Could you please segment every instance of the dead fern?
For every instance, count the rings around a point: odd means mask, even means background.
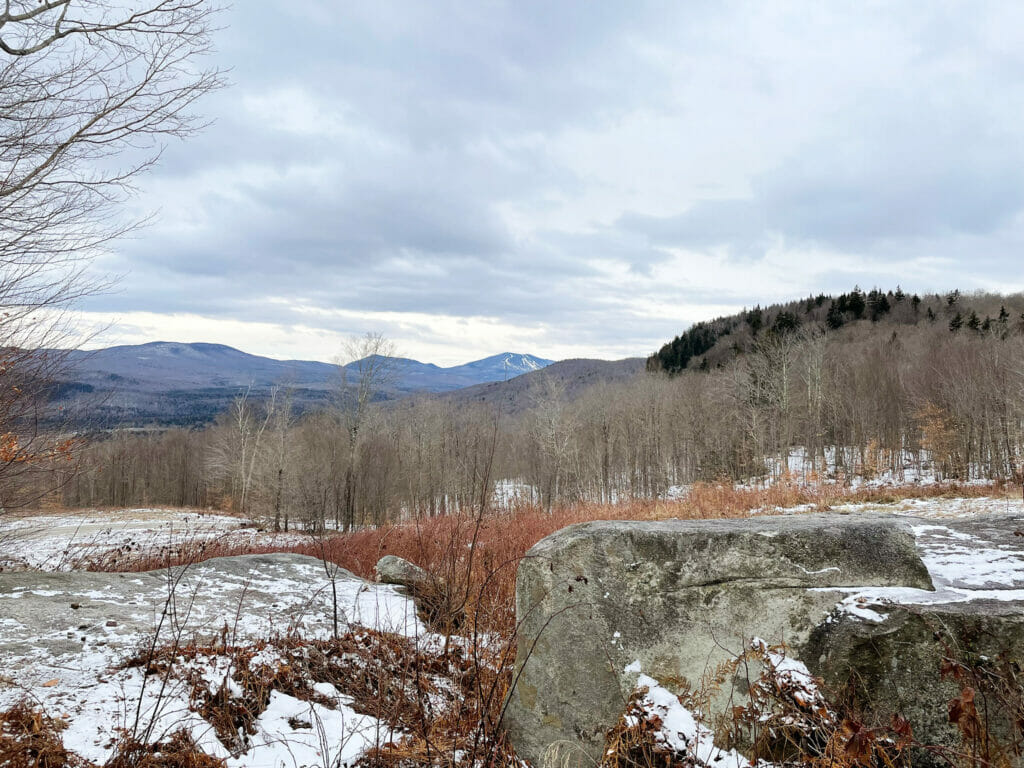
[[[0,714],[0,766],[7,768],[86,768],[90,763],[69,752],[64,746],[59,732],[66,726],[62,721],[48,717],[24,701]]]
[[[189,734],[182,729],[159,743],[147,745],[127,736],[117,744],[113,755],[103,768],[225,768],[226,761],[209,755],[199,749]]]

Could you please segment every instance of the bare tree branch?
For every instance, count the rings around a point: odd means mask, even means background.
[[[131,8],[115,0],[4,0],[0,14],[0,352],[6,357],[0,369],[0,440],[18,434],[12,462],[0,463],[0,481],[11,473],[6,468],[31,464],[25,436],[42,434],[42,402],[61,370],[55,348],[69,346],[67,312],[76,301],[103,288],[103,281],[89,277],[91,259],[146,220],[125,218],[122,209],[137,177],[155,164],[167,139],[186,137],[203,126],[193,107],[199,98],[224,84],[222,72],[199,64],[209,52],[217,7],[207,0],[151,0],[149,7]],[[23,383],[16,388],[8,385],[15,373]]]

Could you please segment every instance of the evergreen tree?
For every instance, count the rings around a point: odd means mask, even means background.
[[[755,337],[763,326],[763,312],[759,306],[755,306],[754,309],[747,313],[746,321],[751,329],[752,333]]]
[[[877,322],[878,319],[889,312],[891,308],[890,304],[886,295],[874,288],[868,295],[867,305],[869,312],[869,316],[872,322]]]
[[[661,370],[673,374],[686,369],[691,359],[704,354],[714,346],[720,335],[710,324],[701,321],[682,334],[676,337],[648,359],[647,366],[648,370]],[[729,330],[727,326],[721,335],[728,334]]]
[[[960,312],[957,312],[955,316],[951,319],[949,324],[949,328],[951,332],[956,332],[962,328],[963,324],[963,318]]]
[[[975,331],[979,331],[981,323],[976,311],[972,310],[970,314],[969,319],[967,323],[969,329]]]
[[[797,329],[800,324],[800,320],[798,316],[792,312],[782,311],[776,316],[771,331],[778,335],[783,335]]]
[[[856,285],[854,289],[847,297],[847,311],[856,319],[862,319],[866,308],[866,301],[864,295]]]
[[[826,324],[829,328],[834,330],[839,328],[845,323],[843,313],[839,308],[838,302],[833,301],[828,311],[826,318]]]

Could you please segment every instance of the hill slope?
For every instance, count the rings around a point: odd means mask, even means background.
[[[898,288],[887,292],[875,289],[865,293],[856,287],[851,292],[835,296],[822,294],[804,299],[747,310],[737,314],[699,322],[663,346],[646,360],[648,369],[673,374],[689,368],[706,369],[723,365],[767,339],[778,338],[803,331],[831,333],[858,324],[868,324],[876,330],[890,328],[895,331],[902,326],[927,325],[938,333],[992,333],[1005,336],[1024,329],[1024,294],[1002,295],[980,293],[966,294],[956,291],[946,294],[907,294]]]
[[[632,379],[644,371],[645,363],[644,358],[628,358],[616,361],[590,359],[570,359],[551,364],[542,370],[532,372],[504,381],[487,382],[447,393],[441,396],[457,404],[479,403],[492,407],[500,406],[504,413],[513,415],[522,413],[532,407],[537,396],[544,396],[546,388],[550,388],[566,400],[574,400],[595,385],[618,383]]]

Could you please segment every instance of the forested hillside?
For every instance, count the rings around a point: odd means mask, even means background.
[[[71,505],[212,505],[266,515],[281,525],[299,519],[315,525],[327,520],[350,526],[414,515],[434,515],[474,506],[497,490],[498,501],[520,500],[547,506],[562,502],[660,496],[676,486],[699,480],[763,481],[784,473],[791,452],[805,458],[791,469],[802,478],[820,477],[842,482],[886,473],[898,479],[925,476],[952,479],[1019,477],[1024,444],[1024,297],[982,294],[926,296],[856,291],[837,297],[819,297],[752,310],[696,325],[650,358],[647,371],[629,375],[621,365],[606,382],[590,377],[584,387],[554,372],[539,371],[490,388],[484,399],[429,396],[358,410],[355,403],[340,403],[297,417],[284,395],[266,403],[238,398],[210,429],[117,434],[88,448],[86,469],[67,479],[62,500]]]
[[[821,332],[837,331],[845,326],[867,320],[873,324],[895,330],[924,322],[955,333],[961,331],[1007,336],[1024,328],[1024,299],[1021,295],[1005,296],[982,294],[962,295],[958,289],[948,294],[908,295],[899,288],[885,292],[875,288],[866,293],[856,286],[851,292],[835,296],[821,294],[801,300],[746,310],[739,314],[698,323],[669,342],[648,358],[648,370],[676,373],[688,368],[721,367],[733,357],[753,349],[767,338],[779,337],[802,329]]]

